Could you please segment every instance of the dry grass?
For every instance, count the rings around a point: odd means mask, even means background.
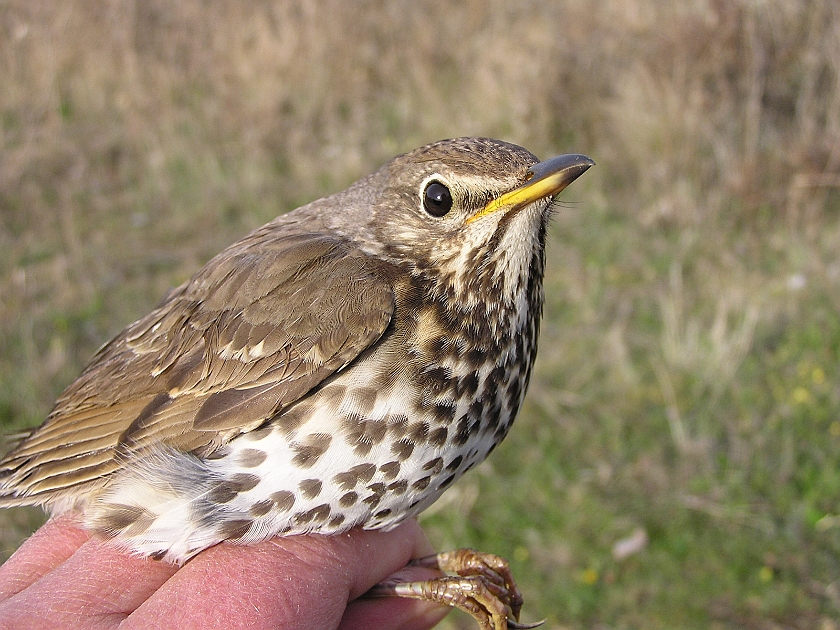
[[[553,232],[540,364],[526,409],[508,441],[477,473],[467,477],[425,522],[439,546],[475,544],[513,557],[530,603],[526,613],[549,618],[549,627],[839,628],[840,613],[840,247],[840,11],[830,0],[698,1],[391,2],[74,2],[0,2],[0,422],[9,430],[35,424],[100,343],[146,310],[223,246],[282,211],[344,186],[393,155],[437,138],[471,134],[506,138],[545,156],[572,150],[592,155],[599,165],[569,191]],[[3,515],[2,542],[9,551],[32,522],[27,512]],[[646,542],[629,558],[613,557],[613,545],[642,531]]]

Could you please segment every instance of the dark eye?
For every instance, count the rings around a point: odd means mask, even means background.
[[[427,213],[435,217],[441,217],[447,214],[452,207],[453,202],[451,194],[448,188],[439,182],[433,181],[425,189],[423,201],[424,208]]]

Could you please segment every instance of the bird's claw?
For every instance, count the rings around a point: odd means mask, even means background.
[[[397,580],[388,580],[377,585],[367,593],[367,597],[405,597],[440,603],[458,608],[470,614],[483,630],[525,630],[543,625],[544,620],[536,623],[524,624],[518,621],[523,598],[511,574],[508,562],[502,558],[493,554],[479,552],[469,549],[459,549],[414,560],[410,565],[436,569],[453,574],[421,582],[405,582]]]

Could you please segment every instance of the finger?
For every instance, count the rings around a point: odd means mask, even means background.
[[[451,611],[450,607],[429,602],[399,598],[393,599],[369,600],[357,600],[349,604],[338,630],[368,630],[373,627],[379,630],[429,630],[434,627]]]
[[[77,526],[74,517],[63,516],[50,520],[23,543],[18,549],[0,568],[0,602],[22,591],[61,564],[89,539],[89,535]]]
[[[354,530],[347,534],[332,536],[311,535],[275,538],[253,546],[222,544],[207,550],[192,560],[124,622],[127,628],[139,628],[165,624],[181,628],[222,626],[227,627],[313,629],[338,627],[348,601],[362,594],[375,584],[405,565],[413,557],[429,554],[431,548],[422,531],[413,520],[389,532]]]
[[[415,519],[411,519],[390,532],[355,530],[350,534],[359,535],[355,538],[348,538],[355,548],[347,551],[359,555],[359,561],[353,566],[356,570],[352,577],[353,581],[349,599],[357,599],[376,584],[390,576],[405,569],[410,560],[435,554],[434,548],[425,533]],[[383,544],[389,552],[397,551],[397,542],[402,553],[395,555],[391,553],[381,553]],[[409,556],[404,556],[405,550],[410,547]],[[379,534],[386,534],[387,537],[380,538]]]
[[[136,609],[177,571],[177,567],[126,553],[107,541],[90,538],[68,558],[36,581],[0,605],[0,618],[12,621],[11,627],[105,627],[114,626]]]
[[[451,608],[434,603],[395,597],[371,599],[362,597],[349,603],[338,630],[365,630],[373,627],[379,630],[427,630],[434,627],[450,612]],[[440,572],[419,567],[407,567],[396,572],[400,580],[408,582],[429,580],[440,576]]]

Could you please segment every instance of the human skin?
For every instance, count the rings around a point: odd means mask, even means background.
[[[306,630],[344,629],[419,630],[431,628],[450,610],[446,607],[407,599],[359,599],[370,587],[395,573],[408,580],[428,579],[438,574],[427,569],[405,568],[409,560],[434,553],[427,538],[415,520],[405,522],[391,532],[355,530],[343,535],[327,536],[314,535],[273,538],[255,545],[242,546],[223,543],[207,549],[181,567],[133,555],[82,530],[69,515],[51,520],[27,540],[0,569],[0,628],[71,628],[104,630],[112,628],[250,628],[282,628]]]

